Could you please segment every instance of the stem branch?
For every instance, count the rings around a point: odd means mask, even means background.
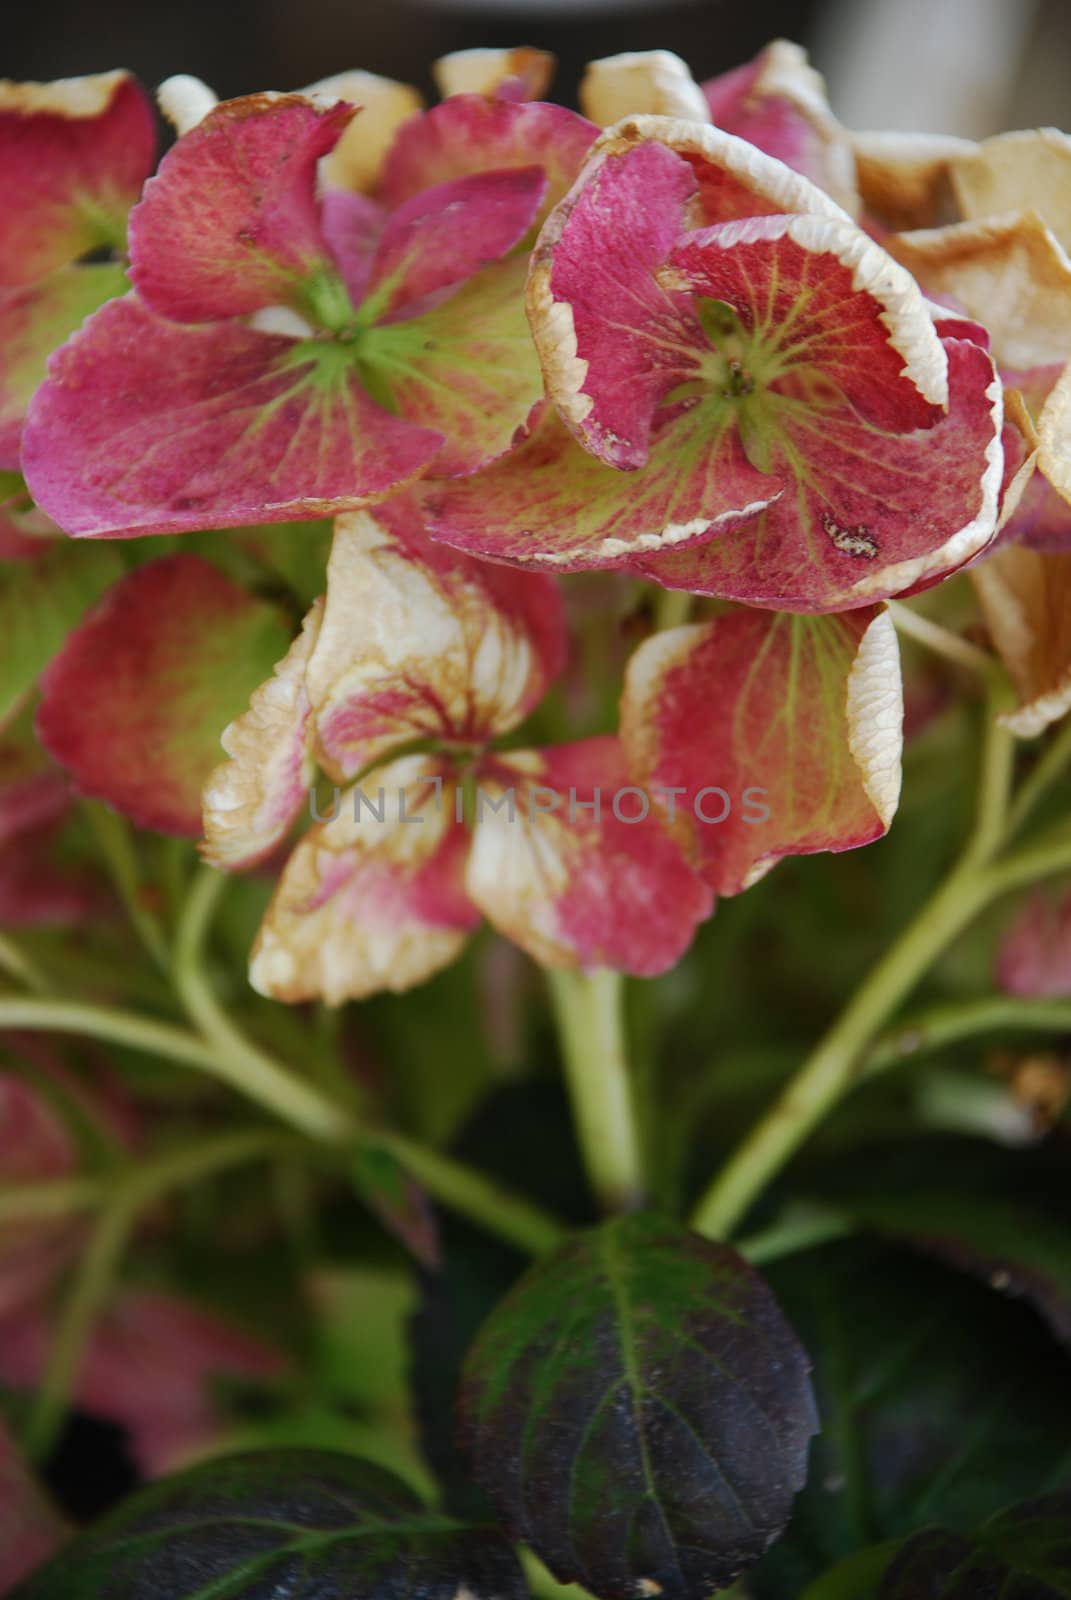
[[[625,1049],[623,1018],[623,978],[609,969],[587,974],[571,971],[549,970],[547,975],[558,1027],[566,1079],[572,1103],[575,1125],[591,1188],[607,1212],[631,1208],[641,1203],[644,1189],[643,1166]]]

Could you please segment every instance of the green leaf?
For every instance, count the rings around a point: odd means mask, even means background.
[[[807,1487],[798,1499],[788,1531],[751,1579],[758,1600],[793,1598],[837,1561],[883,1540],[900,1539],[936,1523],[963,1532],[1017,1499],[1071,1485],[1071,1442],[1065,1420],[1071,1412],[1071,1361],[1032,1312],[933,1262],[869,1242],[829,1245],[770,1264],[767,1276],[815,1360],[815,1383],[822,1426]]]
[[[66,635],[125,569],[117,550],[104,544],[89,544],[60,539],[39,558],[0,564],[0,637],[4,642],[0,660],[0,727],[7,721],[64,641]]]
[[[514,1554],[494,1530],[466,1528],[426,1509],[415,1495],[388,1473],[357,1458],[331,1452],[293,1450],[236,1456],[208,1463],[143,1490],[70,1545],[12,1595],[11,1600],[196,1600],[266,1600],[270,1596],[343,1597],[347,1600],[386,1600],[399,1595],[419,1595],[422,1600],[452,1600],[463,1589],[476,1600],[523,1600],[526,1585]]]
[[[1071,1595],[1071,1493],[1059,1493],[1024,1502],[990,1520],[973,1536],[965,1537],[936,1530],[923,1531],[907,1542],[894,1560],[879,1591],[878,1600],[987,1600],[1067,1600]]]
[[[607,1600],[659,1594],[667,1600],[703,1600],[757,1560],[782,1529],[806,1470],[807,1445],[816,1425],[806,1356],[764,1282],[735,1252],[652,1214],[615,1219],[574,1237],[525,1276],[491,1315],[471,1351],[462,1385],[461,1428],[477,1478],[512,1536],[529,1544],[560,1582],[575,1581]]]

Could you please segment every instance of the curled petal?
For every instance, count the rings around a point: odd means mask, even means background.
[[[538,165],[546,172],[548,187],[543,211],[557,202],[572,184],[598,131],[589,121],[566,109],[546,102],[526,104],[474,94],[455,95],[401,129],[387,159],[383,182],[383,200],[393,208],[430,186],[470,174]]]
[[[579,97],[582,113],[600,127],[610,126],[629,114],[647,114],[710,122],[710,115],[702,89],[694,80],[686,63],[674,53],[664,50],[625,53],[589,62],[580,86]]]
[[[23,421],[30,399],[44,378],[48,356],[65,342],[101,304],[127,290],[124,269],[116,263],[66,266],[37,283],[0,294],[0,344],[4,357],[0,377],[0,470],[17,470],[20,463],[20,445]]]
[[[359,69],[352,69],[318,81],[303,91],[306,96],[322,104],[342,101],[360,108],[360,116],[345,128],[336,146],[324,157],[321,170],[325,183],[358,193],[373,194],[381,182],[385,160],[400,129],[423,110],[423,99],[415,89],[406,84]]]
[[[634,781],[659,794],[667,824],[707,883],[719,894],[735,894],[751,885],[784,856],[854,848],[880,838],[888,829],[899,799],[903,709],[897,640],[891,621],[882,608],[866,607],[835,617],[810,618],[737,610],[703,624],[660,632],[639,647],[629,663],[621,709],[621,735]]]
[[[316,194],[317,163],[334,145],[355,113],[342,103],[323,109],[298,96],[255,95],[221,103],[167,153],[130,218],[131,278],[146,303],[159,314],[179,322],[197,323],[246,314],[280,302],[299,303],[334,270],[323,243]]]
[[[721,129],[746,140],[810,179],[853,214],[859,209],[850,137],[830,112],[824,79],[810,64],[803,48],[780,38],[772,42],[751,61],[702,84],[710,120]]]
[[[492,466],[472,477],[446,482],[430,479],[419,494],[432,537],[486,559],[564,572],[626,566],[631,560],[691,546],[754,518],[782,494],[781,481],[751,466],[736,431],[725,422],[718,426],[697,409],[671,408],[653,433],[647,465],[631,473],[608,467],[576,443],[549,406],[541,412],[529,437]]]
[[[348,779],[392,748],[416,738],[476,745],[521,723],[565,662],[566,632],[562,601],[553,581],[472,560],[429,542],[414,507],[399,499],[385,505],[377,516],[359,514],[338,519],[329,567],[326,610],[307,674],[308,693],[315,712],[319,752],[329,773]]]
[[[144,827],[195,837],[201,832],[200,790],[218,759],[220,735],[286,648],[287,634],[273,608],[252,598],[209,562],[184,553],[150,562],[124,576],[72,633],[43,677],[36,729],[43,745],[71,775],[78,792],[105,800]]]
[[[152,105],[130,74],[119,71],[40,84],[0,81],[0,167],[4,174],[4,203],[0,224],[0,288],[29,283],[95,249],[123,247],[127,214],[152,166],[156,142]]]
[[[686,297],[667,293],[655,276],[682,231],[696,182],[687,163],[659,144],[651,142],[589,168],[587,180],[549,217],[533,257],[528,289],[529,318],[550,396],[581,443],[612,467],[631,468],[644,465],[655,409],[675,388],[695,375],[705,340],[700,323]]]
[[[1000,654],[1019,696],[1020,706],[999,719],[1020,737],[1034,737],[1071,710],[1071,554],[1043,552],[1007,544],[970,571],[992,641]]]
[[[985,140],[954,158],[950,168],[952,185],[963,216],[972,221],[1030,207],[1039,214],[1065,249],[1071,249],[1071,136],[1053,128],[1009,132]]]
[[[797,316],[818,317],[809,300],[815,274],[830,279],[829,262],[838,264],[817,305],[827,321],[839,315],[832,294],[871,307],[872,348],[886,346],[897,393],[912,384],[931,406],[947,401],[946,359],[921,294],[909,275],[862,234],[820,190],[745,143],[715,130],[665,119],[631,118],[603,136],[574,191],[547,221],[534,252],[528,295],[529,315],[550,394],[582,444],[613,466],[642,466],[655,408],[683,383],[721,384],[708,376],[718,340],[707,332],[694,296],[719,297],[697,272],[696,257],[717,254],[718,242],[739,262],[736,285],[724,296],[771,348],[784,342],[780,321],[787,318],[795,340]],[[703,220],[712,207],[726,218],[752,220],[680,240],[685,228]],[[675,248],[691,270],[666,269]],[[787,268],[784,283],[773,274]]]
[[[887,247],[910,271],[928,294],[954,302],[984,325],[990,337],[992,352],[1001,367],[1029,368],[1066,359],[1071,350],[1071,262],[1038,214],[1029,211],[890,237]]]
[[[320,632],[324,603],[319,599],[305,618],[302,631],[269,678],[254,691],[248,708],[223,730],[220,742],[229,759],[211,771],[202,793],[203,825],[202,855],[211,865],[230,870],[248,868],[270,855],[296,821],[304,805],[315,774],[311,751],[310,705],[305,680],[308,661]]]
[[[443,99],[460,94],[478,94],[503,98],[512,101],[529,101],[542,99],[552,80],[557,62],[550,52],[528,47],[518,47],[513,49],[473,48],[452,52],[433,62],[432,75]]]
[[[950,398],[948,414],[933,426],[902,434],[882,432],[845,405],[792,407],[780,413],[780,445],[772,452],[772,470],[785,469],[786,491],[753,521],[727,528],[718,537],[676,552],[645,557],[634,564],[662,585],[790,611],[839,611],[929,586],[977,556],[995,537],[1004,471],[1002,391],[989,355],[974,343],[948,339]]]
[[[884,130],[857,132],[851,135],[858,187],[865,209],[893,230],[925,229],[938,223],[953,210],[950,171],[953,162],[975,150],[971,141],[953,136],[911,131]]]
[[[23,441],[23,467],[34,498],[70,535],[117,537],[320,517],[376,500],[421,473],[442,445],[442,435],[389,414],[370,398],[347,351],[332,341],[300,340],[264,333],[236,322],[185,327],[157,318],[132,295],[104,306],[50,362],[49,377],[32,402]]]
[[[686,866],[681,853],[657,821],[650,798],[632,786],[617,738],[601,738],[485,760],[479,771],[473,844],[466,874],[466,889],[496,928],[546,966],[613,969],[650,977],[670,968],[688,947],[697,924],[710,915],[714,897]]]
[[[219,96],[202,80],[190,74],[176,74],[163,81],[156,90],[156,98],[160,109],[180,137],[192,130],[219,104]]]
[[[527,232],[546,193],[546,177],[542,167],[534,166],[470,175],[428,188],[399,206],[387,219],[372,265],[369,288],[380,321],[403,312],[410,315],[417,301],[461,282],[514,249]]]
[[[468,830],[457,819],[457,793],[450,765],[437,758],[412,755],[375,770],[353,789],[336,796],[334,813],[305,834],[287,864],[258,935],[251,958],[250,981],[259,992],[290,1003],[319,997],[333,1005],[386,990],[401,992],[427,979],[455,958],[480,918],[463,891],[462,875],[469,844]]]

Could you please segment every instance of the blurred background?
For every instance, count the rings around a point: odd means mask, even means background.
[[[442,53],[476,45],[533,45],[554,51],[562,64],[554,95],[571,104],[584,63],[596,56],[663,46],[685,57],[697,78],[709,77],[748,58],[773,36],[785,36],[806,44],[829,83],[833,107],[849,126],[921,128],[976,137],[1021,124],[1071,127],[1071,7],[1066,0],[388,0],[185,0],[172,4],[138,0],[58,0],[29,4],[7,2],[3,8],[4,76],[38,80],[127,66],[151,86],[174,72],[191,72],[208,80],[224,97],[267,88],[290,89],[347,68],[358,67],[418,84],[430,96],[428,63]]]

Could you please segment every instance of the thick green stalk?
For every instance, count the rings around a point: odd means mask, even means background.
[[[557,1023],[566,1078],[571,1099],[577,1136],[591,1187],[603,1207],[610,1212],[639,1206],[644,1196],[643,1163],[625,1047],[623,1013],[623,980],[620,974],[605,969],[591,974],[551,970],[547,975]]]
[[[1071,1034],[1071,1000],[1037,1000],[995,995],[973,1001],[934,1006],[904,1020],[888,1033],[877,1040],[862,1064],[861,1073],[868,1078],[905,1061],[979,1034],[1001,1031]]]
[[[858,989],[851,1002],[783,1092],[708,1187],[694,1213],[693,1226],[714,1238],[729,1235],[770,1181],[864,1073],[863,1059],[872,1040],[942,952],[998,890],[999,870],[989,866],[1006,828],[1014,750],[1012,738],[996,719],[1010,701],[1006,683],[995,679],[990,686],[975,827],[957,865]]]

